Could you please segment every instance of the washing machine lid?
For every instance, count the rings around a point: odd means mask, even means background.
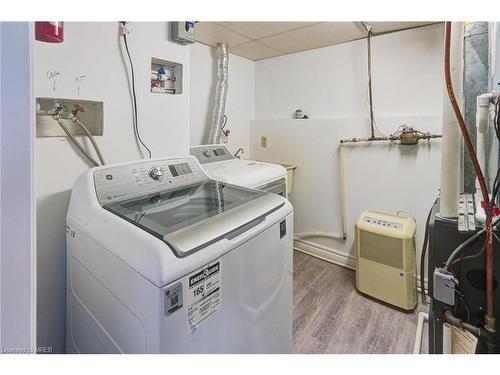
[[[234,159],[222,162],[206,164],[203,166],[207,174],[212,178],[221,181],[236,185],[248,187],[256,187],[281,178],[286,178],[287,174],[286,169],[279,165],[259,161]]]
[[[239,233],[252,224],[263,220],[266,215],[277,210],[284,205],[283,199],[275,195],[259,191],[233,186],[212,180],[206,180],[202,182],[179,188],[141,196],[112,203],[102,206],[107,210],[139,227],[164,241],[178,257],[182,257],[203,249],[205,247],[225,237],[230,237]]]

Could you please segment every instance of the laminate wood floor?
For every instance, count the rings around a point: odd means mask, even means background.
[[[295,250],[294,256],[293,287],[293,353],[412,353],[416,330],[418,312],[427,311],[427,307],[419,302],[416,310],[409,313],[397,309],[362,295],[355,290],[355,275],[353,271],[305,254]],[[425,324],[422,346],[422,352],[427,353],[427,324]]]

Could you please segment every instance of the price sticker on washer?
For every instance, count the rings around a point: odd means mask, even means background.
[[[186,300],[187,302],[187,325],[189,330],[193,331],[208,318],[220,309],[221,305],[221,293],[222,289],[220,261],[206,265],[188,276],[188,284]]]

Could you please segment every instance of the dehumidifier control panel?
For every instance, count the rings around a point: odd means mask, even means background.
[[[121,200],[154,193],[168,189],[173,189],[198,182],[207,179],[196,160],[192,158],[180,158],[174,161],[172,159],[168,160],[145,161],[127,165],[104,168],[97,169],[93,174],[95,187],[98,200],[101,205],[110,203]]]
[[[364,216],[363,218],[363,222],[388,228],[397,229],[401,230],[403,226],[401,223],[385,220],[379,218],[368,216]]]

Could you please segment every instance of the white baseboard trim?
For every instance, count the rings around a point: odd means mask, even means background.
[[[355,271],[355,258],[344,253],[336,249],[322,245],[318,244],[314,244],[308,241],[298,240],[294,240],[294,249],[301,252],[321,259],[347,268]]]
[[[336,249],[326,246],[318,244],[313,243],[308,241],[298,240],[294,240],[294,250],[310,255],[329,262],[355,271],[355,258],[340,251]],[[417,291],[420,292],[420,277],[421,276],[417,275]],[[425,279],[424,284],[427,292],[428,284],[427,279]]]

